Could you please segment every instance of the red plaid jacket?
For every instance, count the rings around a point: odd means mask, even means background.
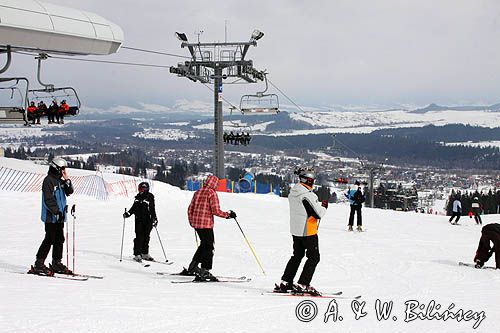
[[[218,180],[216,176],[211,175],[207,179],[203,187],[197,191],[195,193],[188,208],[188,216],[189,222],[192,227],[197,229],[201,228],[205,229],[208,228],[212,229],[214,225],[214,215],[224,218],[228,218],[229,213],[220,210],[219,201],[217,194],[215,190],[217,188]]]

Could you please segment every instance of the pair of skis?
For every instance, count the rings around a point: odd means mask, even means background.
[[[475,264],[462,262],[458,262],[459,266],[463,266],[475,268]],[[479,269],[491,269],[495,270],[496,268],[497,267],[488,266],[484,266]]]
[[[91,275],[74,273],[68,274],[59,273],[43,274],[39,274],[33,273],[29,271],[25,273],[21,272],[16,272],[14,273],[23,274],[28,274],[36,276],[46,277],[53,278],[70,280],[79,281],[86,281],[89,279],[102,279],[105,277],[101,276]]]
[[[166,265],[171,265],[175,262],[171,261],[163,262],[154,260],[148,261],[144,260],[140,261],[137,261],[133,259],[127,259],[125,260],[135,262],[139,264],[140,264],[144,267],[150,267],[151,265],[151,263],[156,263]]]
[[[199,281],[195,279],[195,276],[178,273],[157,272],[158,275],[163,276],[176,276],[189,278],[191,279],[183,280],[175,280],[170,282],[173,283],[177,283],[175,284],[184,283],[221,283],[219,282],[226,283],[231,282],[235,283],[250,282],[252,279],[245,276],[236,277],[230,276],[216,276],[217,280],[215,281]]]

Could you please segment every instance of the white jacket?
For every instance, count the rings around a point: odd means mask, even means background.
[[[293,236],[309,236],[317,234],[317,222],[316,218],[309,216],[304,205],[304,200],[307,202],[317,216],[321,218],[325,215],[326,210],[318,200],[317,195],[304,185],[300,183],[294,186],[291,190],[288,197],[290,214],[290,231]]]

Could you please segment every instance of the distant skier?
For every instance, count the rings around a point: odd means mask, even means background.
[[[481,268],[489,260],[493,253],[495,253],[496,268],[500,270],[500,224],[496,223],[485,225],[482,229],[482,233],[476,253],[474,260],[476,268]],[[490,242],[493,243],[493,247],[490,247]]]
[[[319,248],[317,231],[318,229],[318,220],[325,215],[328,205],[327,201],[319,202],[317,196],[312,190],[315,179],[315,175],[313,171],[305,169],[300,169],[296,172],[299,176],[300,182],[292,187],[288,197],[290,214],[290,231],[292,235],[293,243],[293,255],[289,260],[282,276],[280,285],[275,285],[275,292],[280,292],[305,293],[316,296],[320,294],[310,283],[314,274],[316,267],[320,260]],[[308,260],[305,263],[297,285],[294,285],[293,281],[300,265],[305,254]]]
[[[471,205],[472,211],[472,213],[476,222],[476,224],[478,224],[482,225],[482,220],[480,215],[482,210],[482,206],[481,205],[478,197],[476,196],[475,196],[472,201]]]
[[[136,236],[134,240],[134,260],[138,262],[142,262],[142,260],[150,261],[154,261],[154,259],[149,253],[149,247],[150,235],[152,228],[157,226],[158,222],[155,207],[155,199],[153,194],[149,191],[151,186],[146,182],[141,182],[138,186],[139,193],[135,196],[134,202],[131,208],[123,214],[123,218],[127,218],[134,214],[135,216],[135,232]]]
[[[365,200],[365,197],[361,190],[360,183],[357,179],[354,184],[359,188],[355,189],[350,189],[343,195],[349,200],[350,206],[350,213],[348,225],[348,231],[353,231],[354,215],[357,214],[357,231],[362,231],[362,217],[361,213],[362,205]]]
[[[452,210],[452,215],[449,220],[450,223],[454,225],[457,225],[461,215],[462,209],[460,198],[458,195],[454,198]],[[455,217],[457,217],[456,218],[455,222],[452,222]]]
[[[216,190],[219,180],[216,176],[210,175],[207,178],[202,188],[195,192],[188,208],[188,218],[190,225],[194,228],[200,239],[200,243],[194,255],[187,271],[185,270],[180,274],[187,275],[196,275],[196,278],[201,281],[218,281],[210,272],[213,264],[214,248],[214,216],[229,219],[237,217],[236,213],[232,210],[225,212],[220,209],[218,196]],[[197,267],[201,262],[201,268]]]
[[[40,246],[36,256],[36,261],[28,273],[43,275],[52,275],[54,273],[73,274],[61,261],[63,253],[64,235],[64,223],[66,222],[67,206],[66,197],[72,194],[74,190],[71,182],[66,171],[67,163],[63,158],[55,157],[49,164],[48,174],[44,179],[42,185],[42,200],[41,219],[45,227],[45,237]],[[48,269],[44,262],[52,246],[52,263]]]

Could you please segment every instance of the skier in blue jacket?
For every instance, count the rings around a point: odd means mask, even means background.
[[[28,273],[43,275],[51,275],[54,273],[73,274],[61,261],[63,252],[64,236],[64,224],[66,221],[67,208],[66,197],[73,193],[73,187],[66,171],[67,163],[63,158],[56,157],[50,162],[48,174],[44,179],[42,186],[42,200],[41,219],[44,224],[45,230],[45,236],[36,255],[36,261]],[[52,264],[49,269],[44,262],[52,246]]]
[[[361,211],[362,205],[365,200],[365,197],[361,191],[360,182],[356,180],[355,184],[357,187],[357,189],[349,189],[344,195],[348,200],[350,204],[350,213],[348,225],[348,231],[353,231],[354,215],[356,212],[357,216],[357,230],[362,232],[362,218]]]

